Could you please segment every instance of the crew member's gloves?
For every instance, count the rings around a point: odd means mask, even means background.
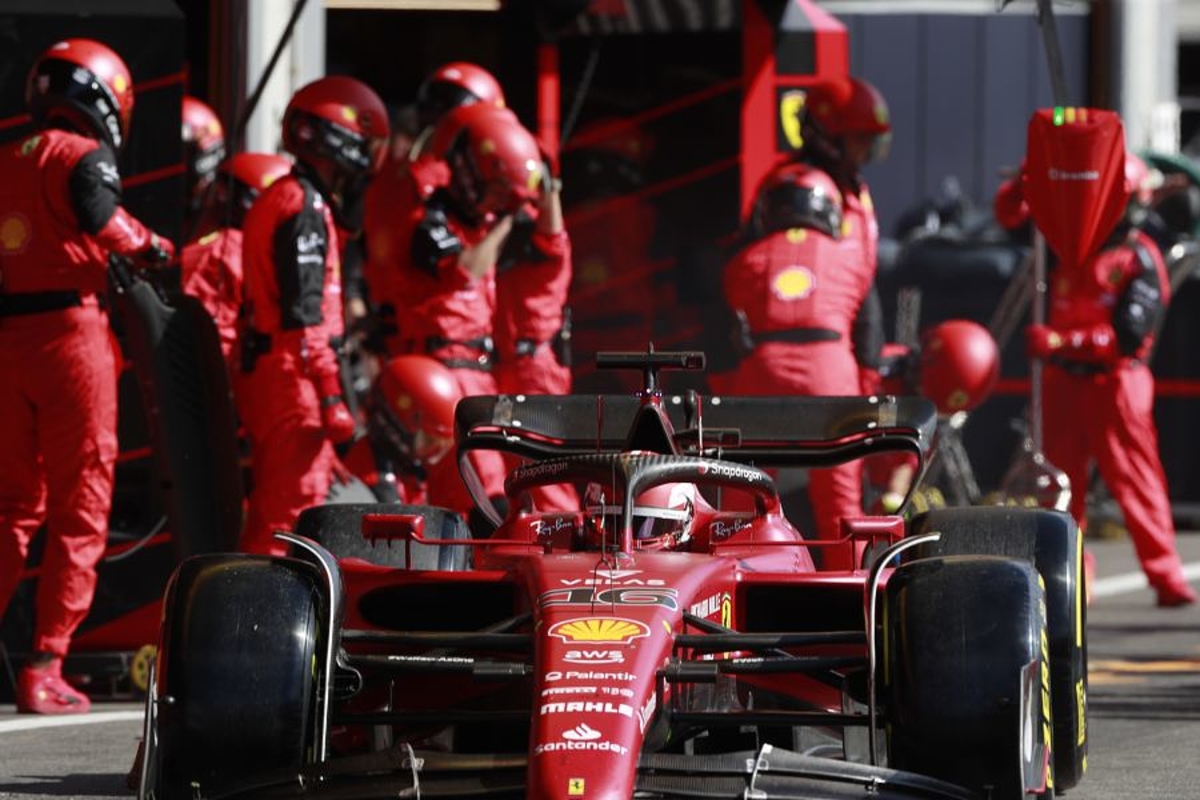
[[[335,444],[343,444],[353,439],[356,432],[356,422],[345,403],[340,385],[335,375],[316,381],[320,403],[322,423],[329,439]]]
[[[175,256],[175,247],[171,241],[152,232],[146,245],[143,249],[133,254],[133,260],[136,267],[140,269],[155,269],[163,267],[173,261]]]
[[[1062,348],[1065,341],[1059,332],[1045,325],[1031,324],[1026,329],[1026,351],[1029,358],[1045,358]]]

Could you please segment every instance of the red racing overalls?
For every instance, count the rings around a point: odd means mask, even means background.
[[[755,347],[734,371],[730,385],[731,392],[755,395],[793,395],[830,396],[859,394],[859,369],[852,343],[854,322],[872,286],[871,276],[850,267],[840,242],[816,230],[797,228],[772,233],[744,248],[724,268],[724,291],[729,307],[744,314]],[[841,517],[861,515],[861,471],[850,464],[810,471],[810,495],[820,540],[839,539]],[[840,559],[841,548],[826,548],[821,555],[826,567],[849,568],[848,559]]]
[[[1077,268],[1056,265],[1050,277],[1049,328],[1057,333],[1063,343],[1047,357],[1043,397],[1045,458],[1066,472],[1073,488],[1070,511],[1081,528],[1085,528],[1089,466],[1094,458],[1106,486],[1119,505],[1145,575],[1156,590],[1185,581],[1175,543],[1175,531],[1153,414],[1154,378],[1145,361],[1152,346],[1156,323],[1169,303],[1169,284],[1161,254],[1149,236],[1135,231],[1131,239],[1106,248]]]
[[[237,344],[239,365],[234,378],[235,401],[251,442],[253,485],[241,548],[246,552],[284,554],[288,546],[272,537],[275,529],[290,530],[302,509],[325,501],[330,485],[335,453],[322,422],[322,398],[341,394],[337,345],[344,332],[340,268],[339,235],[328,203],[311,181],[299,171],[277,181],[265,190],[247,213],[243,227],[244,245],[243,321]]]
[[[237,336],[237,326],[242,294],[243,269],[242,264],[243,233],[240,229],[229,227],[207,233],[184,247],[181,252],[181,287],[184,292],[198,299],[213,318],[219,337],[223,354],[232,375],[235,365],[232,360],[232,352]]]
[[[108,147],[92,139],[59,130],[45,130],[0,149],[0,353],[0,431],[5,443],[0,449],[0,617],[19,583],[31,539],[45,521],[47,536],[37,591],[33,651],[65,656],[73,634],[90,609],[96,585],[96,565],[106,545],[117,447],[117,373],[119,357],[105,311],[96,298],[105,291],[108,253],[135,255],[160,241],[119,205],[121,188],[114,155]]]
[[[386,185],[391,202],[367,207],[364,221],[368,256],[367,279],[373,294],[377,285],[384,291],[379,300],[394,307],[397,333],[388,346],[390,354],[423,353],[438,359],[454,372],[464,396],[497,394],[497,386],[491,370],[494,352],[493,333],[496,293],[494,268],[481,278],[470,276],[458,263],[458,255],[487,235],[487,225],[468,226],[454,214],[443,190],[449,171],[443,162],[427,157],[409,164],[408,171],[397,173]],[[475,506],[460,475],[456,458],[450,455],[431,466],[427,477],[429,502],[468,515]],[[489,497],[503,496],[504,462],[497,452],[476,452],[470,457]]]

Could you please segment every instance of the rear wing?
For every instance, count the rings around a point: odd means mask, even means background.
[[[649,403],[639,395],[508,395],[467,397],[458,403],[454,419],[460,470],[477,506],[498,525],[500,516],[491,505],[467,456],[474,450],[496,450],[534,461],[569,455],[643,450],[715,458],[762,467],[825,467],[885,451],[908,451],[919,459],[919,476],[931,449],[937,422],[935,405],[926,398],[889,396],[819,397],[775,396],[753,397],[701,396],[693,392],[686,395],[663,395],[660,402]]]

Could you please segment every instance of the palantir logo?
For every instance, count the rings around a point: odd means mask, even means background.
[[[572,741],[591,741],[600,738],[602,734],[589,726],[585,723],[581,723],[573,729],[565,730],[562,735],[564,739]]]

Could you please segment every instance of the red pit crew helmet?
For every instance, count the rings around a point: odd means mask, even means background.
[[[283,156],[263,153],[240,153],[222,162],[218,170],[218,178],[214,191],[214,202],[217,208],[227,213],[230,227],[241,229],[246,213],[257,198],[267,187],[290,172],[292,167],[291,161]]]
[[[801,163],[785,163],[768,174],[759,185],[748,222],[748,231],[755,239],[789,228],[812,228],[835,238],[840,237],[842,218],[842,195],[827,172],[810,165]]]
[[[332,184],[329,188],[335,210],[342,212],[349,199],[363,188],[366,180],[381,165],[389,135],[389,122],[386,107],[374,90],[358,80],[344,76],[328,76],[309,83],[294,94],[285,110],[282,122],[283,148],[312,169],[330,171]]]
[[[452,372],[440,362],[428,356],[414,354],[395,357],[384,365],[376,382],[371,412],[374,420],[381,428],[387,440],[403,458],[417,466],[438,463],[454,445],[454,413],[456,404],[462,397],[461,389]]]
[[[109,47],[91,39],[76,38],[60,41],[50,46],[35,62],[27,78],[25,100],[35,125],[40,128],[63,124],[68,128],[107,143],[114,150],[121,150],[128,134],[134,102],[132,78],[126,63]]]
[[[422,127],[433,125],[450,110],[461,106],[482,103],[503,108],[506,104],[502,88],[494,76],[484,68],[471,62],[457,61],[443,65],[427,76],[418,89],[417,96],[418,117]]]
[[[537,199],[547,178],[543,154],[535,138],[509,109],[479,103],[454,109],[439,122],[430,139],[430,153],[448,163],[452,174],[449,191],[463,211],[481,220],[489,214],[501,215],[515,212],[523,204]]]
[[[223,125],[212,108],[195,97],[184,96],[182,106],[182,119],[181,134],[187,171],[187,195],[193,211],[198,210],[203,202],[205,193],[215,177],[218,167],[225,155],[225,138]]]
[[[860,78],[852,77],[844,81],[837,81],[819,84],[809,90],[804,109],[805,121],[804,135],[806,146],[811,143],[836,160],[843,158],[846,152],[848,138],[852,136],[869,137],[865,161],[879,161],[885,159],[890,147],[891,137],[890,115],[886,101],[881,92],[872,83]]]
[[[977,323],[967,320],[950,320],[933,326],[922,335],[919,382],[921,393],[933,401],[941,414],[946,415],[974,409],[990,396],[999,378],[999,349],[994,339],[987,329]]]

